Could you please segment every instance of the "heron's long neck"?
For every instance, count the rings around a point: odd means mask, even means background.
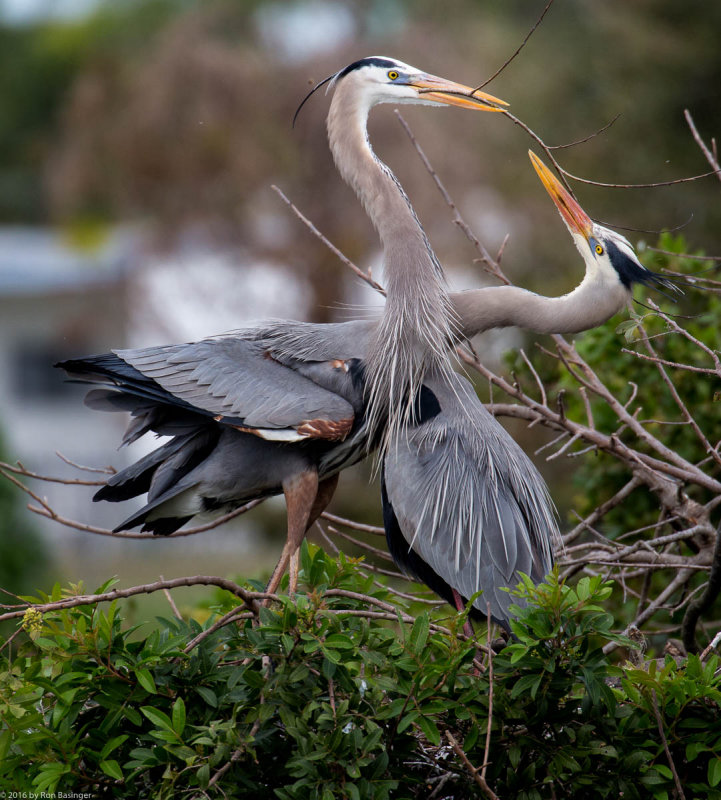
[[[486,330],[499,327],[515,326],[539,333],[575,333],[600,325],[622,309],[629,302],[630,294],[617,279],[608,279],[597,272],[589,272],[574,290],[560,297],[546,297],[518,287],[510,286],[489,287],[451,294],[451,299],[463,337],[469,337]]]
[[[369,145],[366,129],[368,110],[353,92],[341,84],[335,92],[327,120],[330,145],[337,166],[343,178],[356,192],[379,234],[384,250],[384,279],[387,291],[385,309],[369,352],[366,367],[370,422],[373,427],[388,413],[391,430],[397,429],[411,410],[413,399],[429,366],[450,369],[448,347],[454,337],[453,314],[442,270],[404,191],[388,167],[377,158]]]

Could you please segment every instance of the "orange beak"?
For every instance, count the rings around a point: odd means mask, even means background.
[[[418,89],[421,96],[426,99],[449,105],[453,105],[470,109],[496,112],[503,111],[508,104],[504,101],[489,94],[475,90],[471,87],[450,81],[431,75],[425,75],[420,79],[412,80],[407,84]]]
[[[529,150],[529,157],[541,181],[556,205],[562,217],[572,233],[577,233],[582,235],[587,239],[592,235],[592,223],[591,219],[550,170],[535,153]]]

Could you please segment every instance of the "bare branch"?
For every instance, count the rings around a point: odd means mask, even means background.
[[[375,281],[370,275],[359,268],[349,259],[319,231],[313,223],[306,217],[300,211],[287,197],[278,186],[272,185],[271,187],[288,206],[298,219],[332,252],[338,257],[340,261],[353,271],[356,275],[385,297],[385,291],[382,286]]]
[[[252,592],[244,589],[231,580],[212,576],[195,575],[195,576],[178,578],[141,585],[124,589],[116,589],[98,594],[80,595],[46,603],[25,603],[23,607],[0,615],[0,621],[21,617],[25,614],[27,608],[33,608],[42,613],[85,605],[93,605],[103,602],[108,602],[141,594],[149,594],[165,589],[177,588],[183,586],[206,585],[213,585],[226,590],[242,598],[245,606],[256,614],[258,610],[258,600],[267,597],[264,593]]]
[[[480,255],[480,262],[484,264],[489,272],[506,285],[510,284],[510,280],[504,275],[497,261],[495,261],[488,251],[472,231],[459,212],[457,207],[418,143],[409,126],[400,113],[396,110],[396,114],[401,124],[422,161],[448,206],[452,211],[454,223],[459,227],[466,237],[473,245]]]
[[[487,769],[489,762],[489,758],[493,713],[494,678],[493,667],[493,650],[491,644],[491,607],[489,602],[486,603],[487,639],[488,667],[489,693],[488,696],[488,711],[486,735],[484,750],[483,762],[481,770],[481,777],[485,783]]]
[[[549,0],[535,23],[526,35],[522,42],[513,54],[486,80],[472,91],[471,95],[485,87],[501,74],[519,54],[535,31],[540,25],[551,6],[554,0]]]
[[[679,777],[668,743],[665,733],[662,718],[659,709],[655,689],[651,689],[651,695],[654,712],[657,722],[659,732],[667,759],[674,779],[676,794],[679,800],[685,800],[685,796],[683,790]]]
[[[178,609],[167,587],[163,585],[162,590],[175,616],[179,619],[183,619],[182,615]],[[165,582],[164,576],[160,574],[159,578],[161,582]]]
[[[446,730],[446,736],[454,751],[461,760],[464,765],[473,779],[487,797],[491,800],[499,800],[498,796],[495,794],[486,781],[480,770],[474,767],[463,750],[449,730]]]
[[[702,614],[711,608],[721,592],[721,526],[717,529],[713,560],[709,580],[702,596],[689,604],[686,610],[682,625],[682,636],[687,652],[698,652],[695,637],[696,626]]]
[[[69,485],[100,486],[105,485],[106,480],[97,480],[91,481],[79,479],[54,477],[42,475],[28,470],[21,462],[17,462],[16,466],[0,461],[0,468],[8,472],[18,475],[44,481]]]
[[[331,522],[360,531],[381,536],[385,536],[385,532],[384,528],[360,523],[335,515],[326,511],[322,513],[321,517]]]
[[[557,150],[570,148],[589,141],[605,132],[607,130],[620,118],[621,114],[619,113],[603,126],[584,138],[565,144],[560,145],[548,146],[548,150]]]
[[[698,131],[689,110],[685,108],[684,116],[694,138],[696,142],[719,179],[721,182],[721,167],[717,158],[706,145]]]

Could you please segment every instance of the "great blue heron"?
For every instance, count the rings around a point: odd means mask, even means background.
[[[319,476],[322,492],[305,501],[310,525],[329,500],[340,470],[364,458],[371,448],[365,423],[364,362],[377,327],[374,321],[358,321],[323,325],[294,322],[277,323],[191,344],[125,351],[62,363],[67,372],[111,387],[90,392],[86,402],[93,408],[131,411],[135,418],[124,439],[130,442],[149,430],[174,436],[170,442],[111,478],[95,499],[123,500],[149,491],[148,504],[117,528],[140,525],[157,533],[170,533],[200,512],[234,508],[254,498],[286,491],[290,519],[300,504],[287,488],[299,475],[312,470]],[[520,448],[484,408],[464,378],[432,369],[416,396],[407,435],[397,438],[386,454],[383,469],[384,512],[390,551],[402,567],[457,604],[483,588],[494,616],[501,623],[507,620],[508,597],[499,590],[522,571],[539,580],[552,565],[551,542],[557,528],[544,482]],[[600,324],[629,303],[634,282],[667,285],[664,278],[642,267],[625,238],[593,223],[537,158],[534,163],[582,254],[587,269],[581,285],[565,296],[550,299],[514,286],[488,287],[449,295],[462,336],[470,337],[485,329],[515,324],[540,332],[574,333]],[[353,423],[346,438],[320,439],[313,430],[328,429],[352,409]],[[277,567],[271,586],[281,577]]]
[[[539,583],[553,566],[553,539],[559,539],[555,516],[545,483],[521,448],[487,411],[466,378],[430,372],[424,379],[417,417],[384,454],[381,475],[384,522],[389,550],[403,571],[424,583],[459,610],[476,592],[483,591],[473,607],[485,615],[489,606],[492,619],[509,631],[509,605],[515,600],[506,590],[519,584],[523,572]],[[538,157],[528,151],[534,167],[557,206],[585,263],[584,280],[570,293],[553,299],[505,285],[452,296],[464,330],[470,335],[478,329],[514,325],[541,333],[572,333],[588,329],[608,319],[631,300],[631,286],[637,282],[678,291],[673,283],[641,266],[629,242],[619,234],[593,222]]]
[[[172,441],[110,480],[95,498],[117,501],[148,492],[148,504],[120,527],[138,526],[162,535],[173,531],[197,514],[283,491],[288,511],[288,539],[268,588],[274,591],[292,553],[296,553],[305,532],[333,496],[338,470],[366,455],[370,430],[378,437],[403,424],[426,369],[451,370],[446,354],[453,337],[450,307],[442,271],[404,191],[389,169],[372,153],[365,126],[371,107],[384,102],[458,106],[476,110],[500,111],[506,103],[486,93],[428,74],[392,58],[372,57],[357,61],[320,83],[306,97],[327,82],[335,89],[327,120],[329,143],[340,172],[357,193],[378,232],[383,245],[388,299],[379,325],[305,326],[299,323],[273,323],[230,336],[187,345],[151,348],[65,362],[59,365],[89,381],[107,382],[121,390],[90,393],[91,406],[130,409],[136,419],[123,440],[128,443],[149,429],[174,436]],[[299,443],[291,449],[282,443]]]

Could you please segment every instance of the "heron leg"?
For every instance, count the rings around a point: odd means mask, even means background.
[[[315,499],[308,518],[306,533],[326,508],[332,498],[338,483],[339,475],[338,473],[319,482]],[[294,594],[297,590],[299,566],[299,547],[290,555],[289,570],[289,592]]]
[[[465,610],[465,603],[462,597],[456,589],[452,589],[453,596],[456,609],[459,613]],[[475,634],[469,618],[466,618],[463,628],[464,633],[469,639],[473,638]]]
[[[298,551],[306,531],[309,526],[309,521],[319,489],[318,475],[316,469],[310,469],[304,472],[295,475],[283,483],[283,490],[286,502],[287,514],[287,538],[279,560],[267,585],[266,591],[270,593],[275,592],[286,569],[292,555]]]

